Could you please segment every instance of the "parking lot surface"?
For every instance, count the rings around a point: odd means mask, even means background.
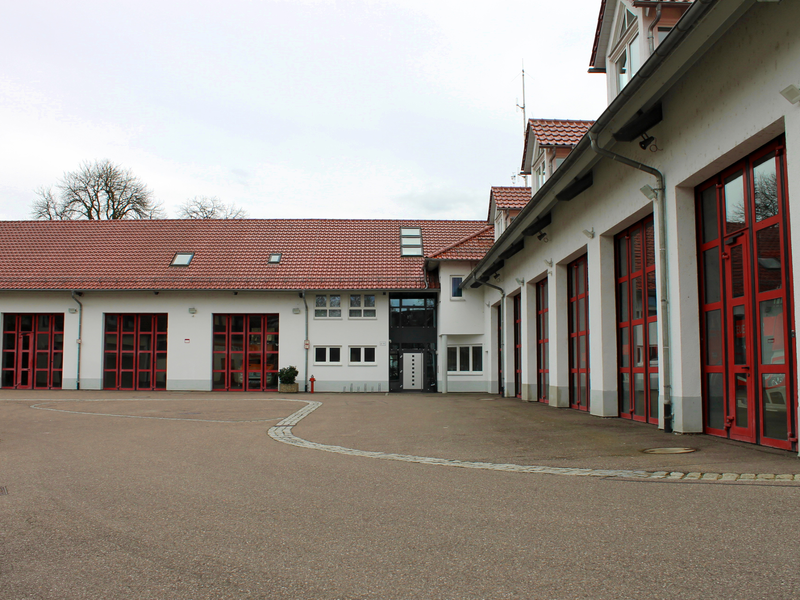
[[[785,476],[800,474],[800,460],[793,454],[697,435],[675,436],[647,426],[484,395],[260,394],[73,392],[5,392],[0,393],[0,591],[2,598],[493,598],[796,598],[800,589],[800,483]],[[481,464],[592,470],[754,475],[737,481],[561,475],[480,468]],[[308,447],[283,443],[270,436],[308,402],[322,403],[285,429]],[[696,452],[673,455],[645,454],[643,449],[690,446]],[[479,465],[462,469],[447,462]]]

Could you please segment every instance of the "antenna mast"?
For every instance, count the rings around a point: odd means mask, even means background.
[[[523,135],[527,130],[526,104],[525,95],[525,83],[524,79],[525,75],[524,66],[524,59],[522,65],[522,71],[521,75],[522,79],[522,105],[517,104],[517,107],[521,109],[523,113]]]

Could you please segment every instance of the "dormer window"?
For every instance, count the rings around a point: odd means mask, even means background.
[[[193,258],[194,254],[193,252],[177,252],[174,256],[170,266],[189,266]]]
[[[640,58],[638,28],[636,16],[621,2],[619,6],[620,11],[616,29],[617,33],[613,49],[609,57],[611,62],[614,66],[618,93],[623,89],[638,70],[641,62]]]
[[[421,228],[400,228],[401,244],[401,256],[423,256],[423,251],[421,233]]]

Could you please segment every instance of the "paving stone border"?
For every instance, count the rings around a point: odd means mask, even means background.
[[[594,469],[476,462],[361,450],[314,442],[300,438],[292,433],[292,428],[323,404],[318,401],[280,398],[284,400],[307,403],[306,405],[268,430],[268,435],[276,441],[294,446],[333,453],[377,459],[473,469],[525,473],[648,480],[754,483],[771,482],[775,483],[800,482],[800,474],[757,474],[678,472],[613,469]]]

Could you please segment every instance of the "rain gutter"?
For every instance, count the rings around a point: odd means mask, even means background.
[[[72,290],[71,295],[72,299],[79,305],[78,314],[79,314],[78,327],[79,329],[77,342],[77,357],[76,380],[76,389],[80,390],[81,359],[82,337],[82,326],[83,306],[76,296],[76,294],[80,295],[82,293]]]

